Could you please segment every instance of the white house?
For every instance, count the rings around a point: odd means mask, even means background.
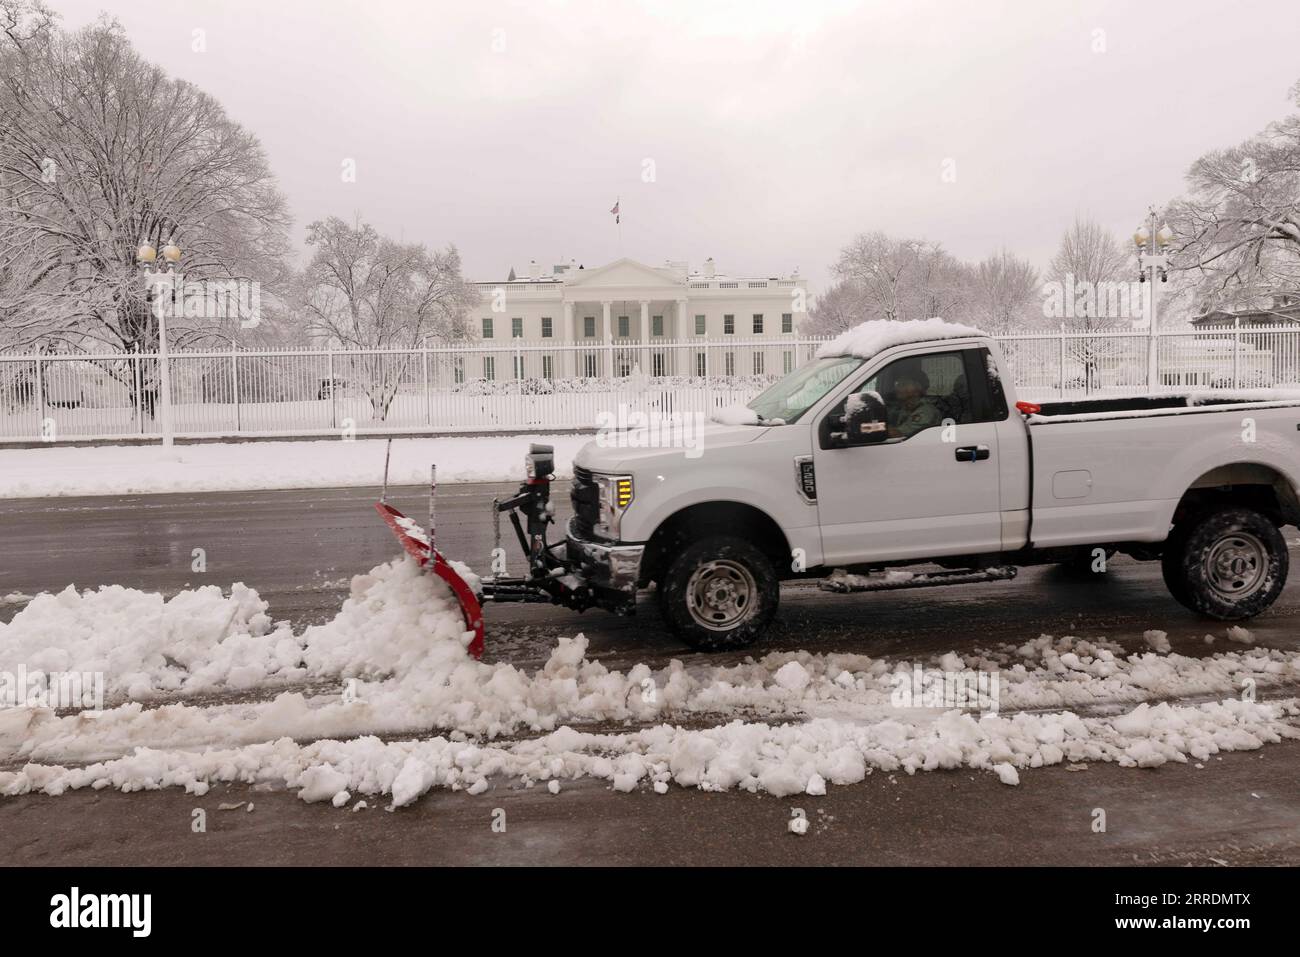
[[[807,314],[807,281],[797,276],[746,277],[722,275],[709,259],[700,272],[690,273],[686,263],[670,262],[658,268],[625,258],[591,269],[572,262],[552,267],[546,273],[534,260],[526,275],[496,282],[477,282],[482,295],[477,325],[485,347],[529,344],[530,351],[550,345],[591,346],[590,351],[566,349],[564,362],[546,361],[553,374],[584,375],[625,374],[634,366],[651,375],[694,373],[696,364],[684,343],[734,340],[749,347],[756,339],[776,347],[783,337],[793,340]]]

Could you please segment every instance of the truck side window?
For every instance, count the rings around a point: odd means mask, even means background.
[[[855,388],[853,393],[876,392],[887,409],[889,443],[901,442],[929,428],[942,426],[947,419],[959,425],[977,421],[974,417],[979,407],[967,385],[969,378],[965,353],[975,350],[950,350],[942,352],[905,357],[890,363]],[[837,422],[844,414],[846,398],[828,413]],[[987,399],[987,387],[983,387],[980,398]]]
[[[965,381],[971,383],[969,394],[973,413],[970,422],[993,422],[1006,420],[1008,409],[998,367],[987,348],[965,349],[963,356],[966,368]]]

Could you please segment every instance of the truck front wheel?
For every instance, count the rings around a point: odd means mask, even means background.
[[[1238,620],[1252,617],[1270,607],[1281,592],[1287,579],[1289,560],[1284,538],[1269,517],[1251,509],[1235,507],[1201,514],[1174,528],[1166,545],[1162,559],[1164,578],[1173,597],[1189,609],[1218,620]]]
[[[660,583],[659,596],[661,611],[673,632],[693,648],[704,652],[744,647],[757,640],[775,616],[779,600],[779,582],[770,560],[759,548],[744,539],[719,535],[700,539],[687,546],[669,565]]]

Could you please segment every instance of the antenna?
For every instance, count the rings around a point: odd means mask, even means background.
[[[385,504],[387,491],[389,470],[389,464],[391,452],[392,438],[387,439],[386,448],[385,461],[383,477],[383,484],[381,494],[381,504]]]
[[[429,527],[428,532],[429,560],[430,568],[434,565],[437,554],[435,550],[435,499],[437,482],[436,481],[436,463],[431,468],[431,473],[429,497]]]

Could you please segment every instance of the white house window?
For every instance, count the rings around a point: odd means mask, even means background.
[[[696,368],[696,376],[704,378],[707,374],[707,358],[705,352],[697,352],[695,364]]]
[[[523,338],[523,319],[520,317],[516,317],[511,319],[511,328],[512,338]]]
[[[462,384],[465,380],[465,366],[464,357],[458,356],[453,359],[453,381],[457,384]]]
[[[542,356],[542,377],[547,380],[554,379],[553,356],[547,354]]]
[[[617,318],[617,326],[618,330],[617,335],[621,338],[626,338],[630,337],[630,316],[622,315]]]
[[[589,353],[584,356],[584,377],[593,378],[597,376],[596,365],[596,354]]]
[[[595,327],[595,316],[585,316],[583,322],[584,337],[589,338],[594,338],[596,334]]]
[[[551,317],[541,317],[541,334],[542,338],[551,338],[553,335],[553,323]]]
[[[485,317],[481,319],[482,327],[482,338],[488,339],[493,338],[493,319],[490,317]]]
[[[764,318],[762,314],[753,314],[752,321],[753,323],[752,328],[753,334],[763,334],[763,320]]]
[[[706,315],[695,315],[695,334],[701,336],[706,334]]]
[[[764,355],[760,352],[755,352],[753,356],[753,374],[758,375],[762,375],[764,372]]]
[[[733,335],[735,331],[735,322],[734,315],[724,315],[723,331],[725,335]]]
[[[491,356],[485,356],[483,360],[483,377],[487,380],[495,380],[495,357]]]
[[[787,374],[793,371],[793,352],[788,350],[783,353],[783,373]]]
[[[724,374],[727,376],[735,376],[735,354],[732,352],[727,352],[724,357]]]
[[[663,316],[661,315],[652,316],[651,322],[652,328],[652,337],[663,337]]]
[[[665,355],[661,352],[655,352],[652,356],[652,375],[658,377],[665,376]]]
[[[781,332],[787,334],[793,332],[793,321],[791,313],[783,313],[781,323]]]

